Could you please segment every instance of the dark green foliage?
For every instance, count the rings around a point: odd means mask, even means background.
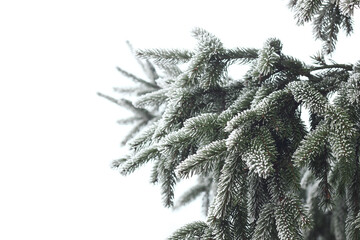
[[[176,231],[172,236],[167,239],[170,240],[187,240],[194,239],[192,240],[200,239],[207,239],[203,237],[205,236],[203,235],[208,235],[208,239],[210,239],[211,234],[208,233],[209,229],[208,225],[207,224],[203,222],[198,221],[196,222],[190,223]]]
[[[353,32],[353,23],[352,16],[355,8],[360,7],[360,1],[356,0],[325,0],[327,1],[319,0],[290,0],[289,6],[294,10],[298,24],[303,24],[306,22],[313,22],[313,26],[315,37],[323,41],[323,47],[324,53],[328,54],[334,51],[337,40],[337,36],[340,29],[346,30],[345,31],[348,36]]]
[[[360,239],[360,93],[360,64],[351,65],[331,63],[323,53],[312,56],[316,65],[310,66],[293,57],[283,54],[281,41],[273,38],[267,40],[261,49],[242,48],[226,49],[218,38],[204,30],[197,28],[192,33],[199,43],[194,50],[139,50],[136,56],[148,74],[148,82],[118,68],[120,72],[140,85],[134,93],[139,96],[135,105],[127,100],[118,100],[105,95],[101,95],[118,104],[131,110],[135,116],[120,123],[138,122],[133,132],[146,127],[128,143],[132,154],[114,162],[113,166],[126,175],[146,163],[154,163],[150,182],[160,184],[165,207],[180,207],[201,196],[207,218],[207,222],[193,222],[176,231],[169,239],[255,239]],[[344,28],[349,34],[352,30],[351,17],[353,9],[359,5],[359,1],[340,1],[294,0],[290,3],[300,24],[313,20],[316,36],[324,41],[326,54],[334,50],[339,28]],[[174,191],[177,181],[197,175],[198,183],[184,193],[174,206]],[[244,64],[250,66],[243,79],[233,80],[227,74],[228,67],[234,64]],[[303,109],[309,111],[310,127],[309,132],[300,116]],[[156,67],[149,61],[156,63]]]

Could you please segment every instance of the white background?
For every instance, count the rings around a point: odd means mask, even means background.
[[[127,48],[125,41],[130,40],[137,48],[192,48],[196,43],[191,37],[191,30],[195,27],[203,27],[223,40],[225,47],[252,47],[261,48],[267,38],[276,37],[283,41],[284,52],[310,63],[310,56],[320,49],[321,44],[313,40],[311,26],[297,27],[291,12],[287,9],[285,0],[231,1],[227,0],[217,1],[202,0],[192,1],[129,0],[45,1],[32,1],[2,0],[0,4],[0,239],[8,240],[29,239],[71,239],[164,239],[172,232],[186,223],[203,218],[200,209],[201,203],[196,202],[178,211],[162,208],[159,187],[148,184],[149,166],[125,178],[110,168],[111,161],[122,156],[125,152],[120,147],[120,141],[127,129],[116,124],[116,120],[130,113],[95,95],[98,91],[115,96],[111,89],[128,83],[114,67],[118,66],[143,76],[141,70]],[[360,28],[355,24],[355,34],[349,38],[341,37],[334,59],[343,63],[352,63],[360,58],[358,45]]]

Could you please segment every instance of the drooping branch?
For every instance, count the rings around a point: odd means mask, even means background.
[[[150,120],[155,117],[150,113],[150,112],[145,109],[135,107],[129,100],[123,99],[119,99],[119,100],[104,94],[100,93],[98,93],[98,95],[105,98],[114,103],[118,105],[126,108],[133,112],[135,114],[144,118],[148,120]]]
[[[348,71],[352,71],[353,69],[353,65],[345,64],[334,64],[330,65],[326,65],[315,67],[311,67],[307,70],[311,72],[314,71],[328,69],[343,69]]]

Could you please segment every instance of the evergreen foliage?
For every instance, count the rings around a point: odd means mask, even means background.
[[[194,50],[162,49],[142,50],[136,51],[136,57],[150,80],[143,80],[119,68],[119,72],[137,83],[139,87],[132,89],[121,88],[114,89],[121,93],[131,92],[138,97],[135,103],[125,99],[118,100],[106,95],[100,95],[132,111],[135,117],[121,120],[121,124],[134,123],[134,128],[125,139],[131,151],[130,155],[113,162],[113,166],[126,176],[145,163],[153,162],[151,182],[160,184],[165,207],[181,207],[199,196],[203,197],[204,212],[207,216],[206,222],[193,222],[179,229],[168,239],[282,239],[360,239],[360,63],[346,64],[328,63],[329,53],[334,51],[339,28],[343,28],[348,33],[352,33],[352,16],[354,9],[360,5],[360,0],[291,0],[290,4],[300,25],[312,20],[316,37],[324,41],[324,52],[314,56],[315,65],[308,65],[282,51],[282,43],[277,39],[267,39],[262,49],[242,48],[226,49],[218,38],[205,30],[196,28],[192,35],[199,41]],[[174,204],[174,189],[178,180],[198,176],[198,183],[183,195],[178,202]],[[228,67],[235,63],[250,66],[243,79],[231,79],[228,75]],[[300,114],[305,109],[309,112],[310,130],[305,125]]]
[[[353,31],[353,21],[352,17],[354,12],[354,9],[360,6],[360,0],[324,0],[326,1],[318,0],[290,0],[289,5],[295,12],[295,16],[299,25],[312,21],[313,25],[314,34],[316,38],[320,39],[324,42],[323,49],[326,53],[330,53],[334,51],[337,40],[337,36],[340,29],[343,29],[349,36]]]

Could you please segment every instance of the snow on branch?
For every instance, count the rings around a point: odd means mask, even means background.
[[[218,140],[207,145],[201,148],[194,154],[185,159],[176,169],[178,176],[183,178],[190,177],[195,174],[197,175],[209,173],[213,167],[213,161],[224,160],[227,148],[226,147],[225,140]]]

